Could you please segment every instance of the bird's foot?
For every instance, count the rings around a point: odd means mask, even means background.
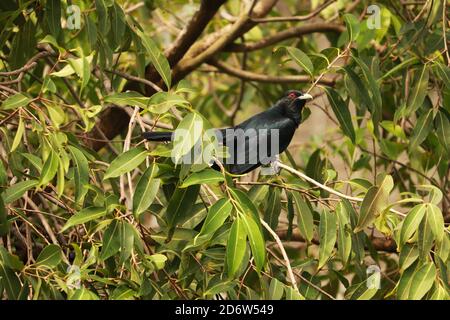
[[[279,174],[280,170],[279,164],[281,163],[279,156],[280,155],[273,156],[270,160],[269,166],[263,167],[261,169],[261,175],[272,175]]]

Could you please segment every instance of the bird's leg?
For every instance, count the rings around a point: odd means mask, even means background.
[[[261,167],[261,175],[271,175],[278,174],[280,171],[279,163],[281,163],[279,155],[278,154],[276,155],[271,157],[270,159],[269,166],[263,167]]]
[[[274,156],[275,160],[270,163],[271,167],[273,170],[275,174],[279,174],[280,170],[279,163],[280,165],[281,161],[279,156],[278,154]]]

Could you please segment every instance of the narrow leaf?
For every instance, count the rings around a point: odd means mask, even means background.
[[[105,180],[110,178],[114,178],[126,173],[134,169],[142,163],[145,159],[147,155],[147,150],[142,147],[138,148],[134,148],[124,153],[119,155],[117,158],[112,161],[109,167],[106,171],[103,179]]]
[[[336,242],[336,218],[335,214],[330,212],[326,210],[323,210],[320,216],[319,233],[320,237],[319,258],[318,269],[320,269],[325,265],[332,253],[334,246]]]

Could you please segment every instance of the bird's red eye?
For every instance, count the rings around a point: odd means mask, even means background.
[[[289,98],[294,99],[296,98],[296,94],[294,93],[290,93],[288,96]]]

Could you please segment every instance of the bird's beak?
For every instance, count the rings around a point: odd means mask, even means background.
[[[298,97],[297,99],[300,100],[312,100],[313,98],[314,97],[309,94],[306,93],[304,94],[303,95]]]

